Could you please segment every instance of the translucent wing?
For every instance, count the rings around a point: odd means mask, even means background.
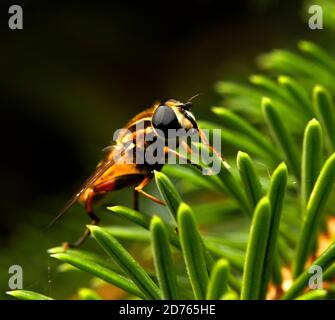
[[[91,186],[102,176],[104,172],[110,168],[114,163],[113,159],[111,160],[104,160],[96,169],[91,176],[88,177],[81,187],[79,191],[68,200],[68,201],[57,215],[52,221],[49,226],[52,226],[58,219],[62,217],[69,208],[75,203],[85,190]]]

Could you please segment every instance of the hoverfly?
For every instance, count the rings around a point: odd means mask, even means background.
[[[155,104],[150,108],[140,113],[130,120],[126,125],[126,133],[120,134],[114,144],[108,147],[104,158],[98,165],[96,169],[90,177],[85,181],[80,190],[67,203],[58,215],[55,220],[64,214],[66,210],[76,202],[84,204],[88,215],[91,219],[91,224],[98,224],[100,220],[93,210],[93,205],[95,198],[104,194],[130,186],[134,186],[134,209],[138,209],[138,195],[140,194],[159,204],[165,205],[161,200],[149,194],[143,190],[153,178],[154,170],[160,171],[164,164],[149,164],[145,162],[142,165],[132,161],[115,161],[115,155],[118,151],[119,157],[123,160],[131,155],[125,151],[139,143],[137,137],[141,134],[152,134],[160,139],[168,139],[165,135],[169,129],[177,129],[193,130],[199,134],[201,141],[215,151],[209,144],[204,134],[198,126],[194,116],[190,110],[192,106],[191,98],[188,102],[183,103],[174,99],[167,99]],[[199,166],[182,155],[175,150],[164,147],[164,155],[168,156],[171,153],[178,157],[199,168]],[[87,228],[84,233],[76,242],[69,244],[64,244],[64,247],[76,247],[82,244],[89,235],[89,231]],[[141,142],[141,148],[147,148],[149,144]],[[186,143],[185,149],[188,153],[192,153],[189,147]],[[163,137],[157,135],[157,131],[165,133]],[[144,132],[139,132],[138,127],[141,127]]]

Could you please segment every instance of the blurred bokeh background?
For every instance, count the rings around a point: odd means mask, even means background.
[[[212,86],[219,80],[245,80],[256,68],[254,61],[257,55],[277,47],[294,48],[298,39],[311,40],[328,48],[335,45],[327,24],[323,30],[310,30],[306,21],[307,14],[306,1],[241,1],[196,0],[184,2],[173,0],[162,2],[91,1],[86,4],[67,1],[18,1],[0,1],[0,69],[1,147],[0,170],[1,174],[0,261],[0,299],[6,298],[3,291],[8,290],[8,267],[14,264],[22,265],[24,272],[24,288],[41,292],[59,298],[69,297],[77,285],[85,282],[85,275],[67,277],[56,272],[56,263],[47,256],[46,249],[66,241],[73,241],[80,235],[89,220],[80,206],[74,206],[62,220],[51,228],[46,228],[48,224],[95,166],[102,156],[101,150],[110,143],[114,130],[121,127],[134,115],[152,104],[155,100],[170,97],[185,100],[197,93],[203,93],[196,101],[194,112],[198,118],[210,119],[209,107],[219,103]],[[8,30],[8,7],[13,4],[22,5],[24,15],[24,30]],[[126,190],[110,196],[104,203],[131,205],[131,190]],[[102,218],[105,223],[113,221],[105,213]],[[149,206],[144,199],[141,204]]]

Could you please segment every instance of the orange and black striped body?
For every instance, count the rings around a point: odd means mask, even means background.
[[[82,189],[78,198],[78,201],[85,204],[88,199],[89,194],[93,192],[98,195],[115,190],[140,183],[146,176],[150,175],[153,170],[160,170],[162,166],[153,167],[144,163],[145,164],[136,164],[136,151],[140,148],[144,150],[147,146],[143,140],[143,145],[139,145],[141,141],[136,140],[139,133],[135,130],[137,126],[143,127],[144,132],[140,134],[148,134],[153,131],[151,123],[152,114],[154,108],[150,108],[141,113],[133,118],[125,127],[127,130],[125,133],[120,135],[113,145],[105,149],[106,150],[104,159],[98,164],[96,171],[102,173],[100,175]],[[117,156],[119,161],[115,162]]]

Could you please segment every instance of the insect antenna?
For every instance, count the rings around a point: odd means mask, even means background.
[[[190,102],[201,95],[202,95],[202,93],[198,93],[194,95],[187,100],[187,102]]]

